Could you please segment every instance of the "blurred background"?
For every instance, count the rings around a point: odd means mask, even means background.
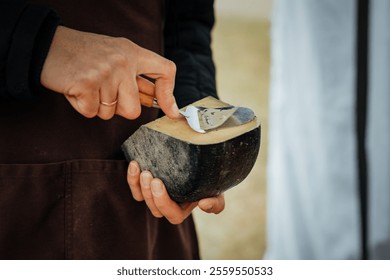
[[[269,48],[270,38],[269,34],[272,0],[247,0],[243,1],[231,0],[215,0],[216,23],[213,33],[213,43],[214,59],[217,71],[217,86],[220,99],[233,105],[250,107],[254,110],[261,124],[261,145],[258,159],[250,175],[239,185],[225,193],[226,208],[220,215],[205,214],[197,209],[194,214],[199,238],[202,259],[261,259],[265,249],[265,215],[267,142],[268,120],[268,103],[270,52]]]

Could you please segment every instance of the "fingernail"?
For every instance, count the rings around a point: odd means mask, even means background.
[[[177,117],[179,117],[180,116],[179,109],[176,103],[176,102],[172,105],[171,109],[172,111],[176,116]]]
[[[153,196],[158,197],[160,197],[163,193],[163,189],[161,183],[158,181],[152,181],[151,186],[151,188]]]
[[[138,169],[136,165],[136,164],[131,162],[130,165],[129,174],[132,175],[132,176],[137,174]]]
[[[149,189],[150,187],[150,182],[152,178],[152,176],[148,173],[142,173],[141,176],[142,187],[145,189]]]

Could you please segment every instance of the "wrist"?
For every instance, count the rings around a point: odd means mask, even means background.
[[[41,75],[44,63],[46,59],[51,45],[54,37],[57,30],[61,28],[60,24],[60,20],[58,16],[52,11],[50,11],[47,16],[42,25],[37,36],[36,41],[33,52],[33,57],[31,65],[31,78],[32,85],[35,93],[42,91],[43,88],[41,82]]]

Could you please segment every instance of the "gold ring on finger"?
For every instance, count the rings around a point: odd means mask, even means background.
[[[115,100],[115,101],[108,103],[110,102],[106,102],[100,101],[100,105],[101,104],[105,106],[111,106],[109,107],[116,105],[118,101],[118,99]]]

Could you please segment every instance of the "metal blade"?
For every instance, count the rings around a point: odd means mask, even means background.
[[[181,110],[180,113],[186,117],[188,123],[192,129],[198,132],[202,133],[206,133],[206,131],[218,128],[235,126],[243,124],[253,120],[255,116],[252,110],[247,108],[231,106],[219,108],[210,108],[195,106],[189,105],[191,106],[187,106],[185,111]]]
[[[238,126],[250,122],[256,118],[256,116],[254,112],[249,108],[243,107],[236,107],[237,109],[234,113],[224,124],[219,127],[219,129],[221,129]]]
[[[179,111],[187,120],[187,122],[192,129],[197,132],[201,133],[205,133],[207,132],[200,127],[200,123],[198,115],[198,108],[195,106],[190,105],[185,108],[185,110],[179,110]]]
[[[200,126],[201,129],[206,130],[210,130],[216,128],[220,126],[228,120],[231,115],[237,110],[237,107],[231,106],[227,107],[217,108],[212,108],[198,107],[198,115]]]

